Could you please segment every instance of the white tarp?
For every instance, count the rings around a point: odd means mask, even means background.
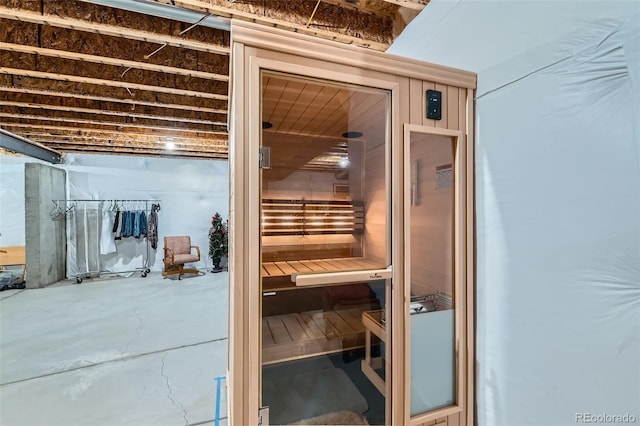
[[[17,154],[9,154],[0,152],[0,247],[5,246],[25,246],[25,163],[29,162],[33,163],[50,164],[40,160]]]
[[[541,426],[589,423],[623,424],[633,418],[640,422],[640,2],[596,1],[460,1],[432,0],[389,49],[390,53],[478,72],[476,115],[477,312],[477,414],[479,426]]]

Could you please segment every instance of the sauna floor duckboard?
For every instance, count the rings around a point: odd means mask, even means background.
[[[365,329],[362,323],[362,308],[353,308],[331,311],[321,311],[321,310],[264,317],[262,321],[262,361],[265,365],[279,362],[304,358],[317,355],[344,351],[363,347],[365,342]]]
[[[323,259],[269,262],[263,262],[262,267],[262,277],[275,277],[286,276],[297,273],[307,273],[330,272],[369,269],[375,269],[381,266],[360,258],[333,258],[331,259]]]

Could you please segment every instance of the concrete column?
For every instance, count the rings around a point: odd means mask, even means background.
[[[26,288],[39,288],[44,287],[66,278],[66,223],[64,219],[53,220],[50,215],[53,205],[52,200],[65,199],[66,174],[64,170],[42,164],[32,163],[25,163],[25,225],[26,265]]]

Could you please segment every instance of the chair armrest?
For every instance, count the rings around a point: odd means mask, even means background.
[[[174,253],[173,249],[164,247],[164,259],[166,260],[170,258],[171,263],[174,263]]]
[[[191,246],[191,248],[195,248],[196,249],[198,258],[200,259],[200,250],[199,246]]]

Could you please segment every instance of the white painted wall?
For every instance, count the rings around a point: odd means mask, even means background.
[[[201,260],[196,267],[211,267],[211,261],[208,257],[208,231],[211,224],[211,217],[219,211],[225,220],[228,216],[228,162],[223,160],[196,160],[147,157],[91,155],[65,155],[65,167],[68,173],[68,199],[160,199],[161,209],[158,214],[159,230],[158,248],[152,253],[151,270],[162,271],[163,236],[190,235],[193,245],[200,246]],[[101,269],[115,272],[134,269],[141,266],[146,252],[145,242],[141,239],[129,238],[117,241],[117,253],[100,256]],[[72,277],[75,273],[71,270],[67,274]]]
[[[161,199],[161,209],[159,216],[159,236],[158,249],[152,252],[151,270],[162,271],[162,237],[172,235],[189,235],[192,239],[192,244],[200,246],[202,257],[197,267],[211,267],[211,261],[208,257],[208,232],[212,215],[219,211],[226,220],[228,216],[228,162],[223,160],[202,160],[102,155],[66,154],[63,164],[56,166],[66,169],[68,182],[67,199]],[[1,154],[0,162],[0,246],[25,245],[24,180],[24,163],[29,162],[41,162],[27,157]],[[117,242],[117,253],[100,256],[101,269],[115,272],[133,270],[142,265],[146,250],[144,240],[129,238]],[[69,262],[67,276],[75,276],[77,272],[75,263]]]

